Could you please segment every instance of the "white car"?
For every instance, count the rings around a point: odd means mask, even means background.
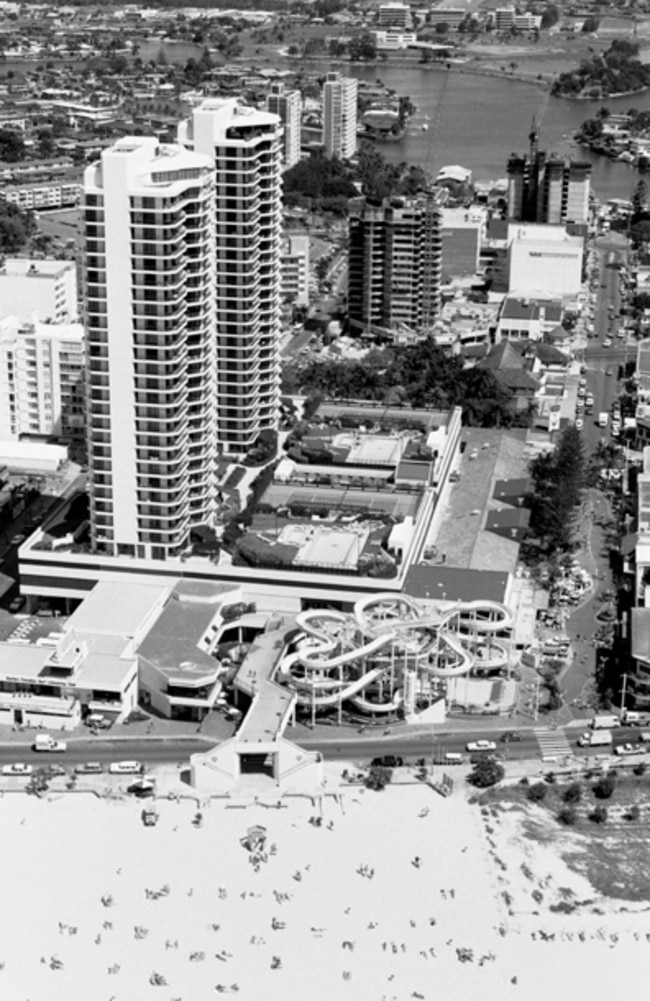
[[[612,341],[609,337],[604,340],[603,345],[604,348],[608,348],[612,346]]]
[[[496,743],[492,741],[482,739],[474,742],[468,743],[466,747],[467,752],[496,751],[497,747]]]
[[[33,765],[21,763],[13,763],[2,766],[2,774],[12,776],[30,776],[33,771]]]
[[[583,430],[584,426],[584,422],[581,418],[577,418],[575,422],[575,426],[577,430]]]
[[[130,761],[126,760],[109,764],[109,773],[114,774],[141,774],[144,770],[143,764],[137,761]]]
[[[645,749],[643,746],[627,743],[615,747],[614,753],[621,756],[645,753]]]

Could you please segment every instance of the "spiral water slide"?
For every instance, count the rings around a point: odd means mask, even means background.
[[[300,628],[312,638],[312,642],[308,642],[300,649],[284,658],[279,669],[280,675],[290,679],[297,692],[298,704],[323,706],[334,705],[356,695],[384,673],[385,668],[374,668],[352,681],[342,681],[335,679],[311,679],[297,677],[291,670],[297,664],[307,670],[327,671],[339,668],[379,651],[393,642],[394,634],[386,633],[359,647],[355,647],[333,656],[327,656],[338,646],[338,638],[323,628],[322,623],[327,620],[343,624],[348,621],[348,616],[331,610],[311,610],[298,614],[296,621]],[[378,707],[373,703],[367,703],[377,711],[385,706]]]

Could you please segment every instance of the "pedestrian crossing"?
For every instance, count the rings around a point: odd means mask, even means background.
[[[533,729],[534,734],[540,748],[541,755],[543,760],[549,758],[559,758],[571,755],[572,751],[571,747],[564,731],[559,729],[542,728],[538,727]]]

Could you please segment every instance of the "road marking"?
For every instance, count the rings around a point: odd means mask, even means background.
[[[534,728],[533,732],[540,748],[540,751],[543,759],[568,756],[572,754],[572,749],[563,730],[554,730],[547,728]]]

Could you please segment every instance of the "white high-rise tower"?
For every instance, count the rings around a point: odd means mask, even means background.
[[[357,148],[357,100],[358,82],[356,78],[343,77],[338,73],[332,72],[327,74],[326,80],[323,86],[323,143],[325,151],[328,155],[346,159],[353,157]]]
[[[177,146],[163,146],[154,138],[126,137],[104,152],[100,162],[87,168],[84,179],[85,275],[88,440],[92,545],[97,552],[160,560],[180,554],[188,544],[190,529],[213,521],[216,446],[215,365],[215,281],[214,170],[210,159]]]
[[[239,104],[236,99],[208,99],[193,111],[193,116],[179,125],[178,138],[182,144],[211,159],[216,169],[215,219],[216,285],[216,357],[217,431],[219,449],[230,454],[244,454],[263,429],[276,429],[279,418],[281,269],[281,203],[282,129],[278,116]]]
[[[285,90],[284,85],[280,82],[272,84],[271,93],[266,96],[266,111],[278,115],[284,128],[284,169],[287,170],[299,161],[301,144],[301,121],[302,97],[299,90]]]

